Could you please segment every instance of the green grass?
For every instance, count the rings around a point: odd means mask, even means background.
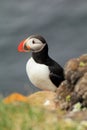
[[[9,104],[5,104],[1,102],[0,103],[0,130],[86,130],[84,126],[83,128],[82,125],[80,129],[79,122],[75,122],[69,119],[67,119],[65,120],[62,116],[64,115],[57,112],[56,112],[45,110],[41,108],[31,107],[29,104],[25,103]]]

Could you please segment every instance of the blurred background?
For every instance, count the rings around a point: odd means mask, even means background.
[[[28,79],[27,75],[26,74],[26,63],[29,58],[31,55],[31,53],[18,53],[17,48],[17,47],[21,40],[22,40],[33,34],[40,34],[46,39],[49,46],[49,55],[54,59],[61,65],[64,66],[64,65],[70,58],[77,57],[82,54],[87,52],[87,1],[85,0],[52,0],[54,1],[46,0],[0,0],[0,93],[1,93],[5,96],[13,92],[19,92],[25,95],[38,91],[38,89],[33,86]]]

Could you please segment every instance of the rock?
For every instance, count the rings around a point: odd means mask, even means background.
[[[33,94],[32,93],[29,97],[28,95],[28,103],[29,103],[34,106],[37,106],[42,107],[50,110],[54,110],[58,107],[56,107],[56,102],[55,104],[54,100],[56,96],[56,93],[55,92],[47,91],[41,91],[37,92]]]
[[[80,78],[84,75],[85,72],[87,72],[87,55],[86,54],[79,57],[80,58],[75,58],[68,61],[65,66],[64,68],[65,78],[67,80],[72,84],[75,84],[78,80]]]
[[[76,82],[82,75],[78,70],[79,65],[79,61],[78,58],[76,59],[72,59],[67,62],[64,68],[65,78],[67,80],[72,84],[75,84]]]
[[[87,63],[87,54],[84,54],[80,56],[79,59],[81,61]]]
[[[57,94],[56,100],[54,101],[58,102],[58,106],[59,105],[61,109],[68,109],[70,104],[69,103],[71,99],[71,94],[73,90],[73,86],[70,86],[69,82],[66,80],[64,81],[63,81],[59,87],[56,92]]]
[[[75,86],[74,91],[75,92],[77,93],[78,98],[80,98],[83,106],[87,106],[87,71],[84,75],[78,82]]]
[[[74,87],[71,83],[71,86],[70,83],[66,80],[64,81],[63,81],[57,90],[56,94],[57,92],[56,102],[58,102],[59,107],[61,108],[59,109],[66,110],[70,110],[68,109],[72,110],[73,109],[73,105],[79,101],[80,99],[78,97],[77,93],[74,92]]]
[[[65,116],[65,117],[73,120],[82,121],[86,121],[87,124],[87,111],[82,111],[78,112],[80,111],[74,112],[70,111],[72,112],[68,112]]]
[[[17,93],[14,93],[8,96],[9,97],[4,98],[3,102],[8,104],[8,103],[21,102],[27,102],[27,97],[21,94]]]
[[[3,100],[3,102],[7,104],[12,103],[17,105],[18,104],[21,102],[25,102],[33,106],[38,107],[44,108],[50,110],[56,110],[57,109],[56,104],[54,100],[56,96],[56,93],[55,92],[47,91],[41,91],[37,92],[28,96],[24,96],[24,95],[18,93],[14,93],[10,95]]]
[[[58,99],[58,102],[60,105],[62,109],[73,109],[73,107],[76,103],[80,102],[82,107],[87,107],[87,54],[85,54],[77,58],[71,59],[67,62],[64,68],[65,79],[66,80],[62,82],[57,90],[57,98],[56,102]]]

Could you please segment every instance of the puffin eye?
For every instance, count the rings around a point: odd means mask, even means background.
[[[33,39],[32,43],[35,44],[35,41]]]

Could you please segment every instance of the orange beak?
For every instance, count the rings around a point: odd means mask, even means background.
[[[30,48],[29,46],[26,46],[27,49],[24,49],[24,46],[26,39],[22,41],[21,41],[19,45],[18,46],[18,51],[21,52],[26,52],[31,49]]]

